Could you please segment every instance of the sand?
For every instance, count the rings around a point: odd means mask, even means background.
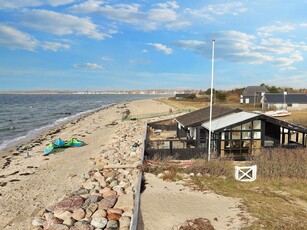
[[[99,155],[104,146],[108,145],[116,135],[114,125],[115,123],[122,124],[122,113],[128,108],[133,115],[168,112],[172,107],[153,100],[149,99],[115,105],[62,125],[53,130],[59,129],[58,133],[51,135],[44,133],[40,137],[25,144],[38,143],[29,153],[28,159],[25,152],[15,156],[11,154],[18,153],[13,149],[9,149],[1,153],[0,166],[10,161],[9,166],[1,170],[0,177],[0,229],[31,229],[31,220],[41,209],[48,206],[61,199],[67,194],[81,186],[85,174],[94,167],[92,159]],[[216,217],[220,220],[214,226],[225,226],[230,221],[234,227],[236,222],[232,220],[239,211],[236,207],[238,200],[225,199],[213,194],[209,197],[191,191],[179,192],[177,187],[147,175],[149,184],[141,199],[142,211],[145,229],[169,229],[175,224],[179,224],[192,217],[206,217],[211,220]],[[45,146],[58,138],[68,140],[74,136],[86,143],[84,147],[63,149],[47,156],[42,155]],[[221,211],[227,211],[224,216]],[[159,223],[159,228],[154,227]],[[181,192],[184,196],[180,197]]]
[[[239,199],[221,196],[209,191],[205,192],[193,191],[188,187],[183,185],[183,182],[168,182],[158,178],[154,174],[145,173],[146,187],[141,196],[141,214],[144,230],[169,230],[173,228],[175,229],[189,219],[206,218],[210,220],[215,229],[219,229],[223,230],[228,229],[240,229],[243,223],[238,216],[240,212],[242,216],[242,212],[239,207],[240,203]]]

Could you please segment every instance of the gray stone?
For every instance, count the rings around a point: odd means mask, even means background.
[[[112,229],[118,229],[118,221],[114,220],[109,220],[106,227]]]
[[[69,227],[65,225],[61,224],[56,224],[54,225],[53,225],[49,228],[47,229],[50,230],[69,230]]]
[[[95,228],[93,226],[86,224],[81,224],[83,225],[73,226],[69,229],[71,230],[92,230]]]
[[[40,217],[35,217],[34,219],[33,217],[32,224],[34,226],[43,226],[43,225],[46,220]]]
[[[103,217],[99,218],[93,218],[91,222],[91,226],[92,225],[97,228],[104,228],[106,226],[107,222],[108,222],[106,218],[102,218]]]
[[[70,219],[65,219],[63,223],[65,225],[70,227],[73,226],[76,221],[72,218],[68,218]]]
[[[70,219],[72,217],[72,213],[68,211],[64,211],[60,210],[61,211],[55,211],[54,213],[54,217],[64,220],[66,219]]]
[[[83,188],[80,189],[72,192],[72,195],[77,196],[81,195],[88,194],[88,190]]]
[[[86,209],[88,208],[90,204],[99,202],[102,198],[102,196],[96,195],[90,195],[85,201],[82,207],[82,208]]]

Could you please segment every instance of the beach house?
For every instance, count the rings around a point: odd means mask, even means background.
[[[240,98],[240,103],[243,104],[256,103],[260,103],[262,96],[264,93],[268,93],[270,91],[264,86],[247,86],[242,93],[241,97]]]
[[[221,106],[213,105],[211,129],[212,134],[211,151],[218,157],[229,157],[235,159],[248,159],[254,155],[259,154],[261,148],[285,147],[283,148],[306,147],[307,141],[307,128],[302,126],[281,120],[262,114],[247,112],[237,108],[232,108]],[[146,142],[146,151],[149,157],[155,154],[170,155],[175,156],[179,159],[188,159],[195,158],[208,154],[208,141],[210,125],[209,117],[210,113],[209,106],[202,109],[176,117],[173,121],[172,127],[176,127],[175,136],[173,132],[172,138],[168,137],[157,140],[150,139],[150,135]]]
[[[300,94],[296,93],[290,94],[292,93],[283,92],[285,93],[265,93],[262,97],[261,101],[263,110],[264,109],[285,109],[289,110],[294,109],[307,109],[307,95],[305,94]]]

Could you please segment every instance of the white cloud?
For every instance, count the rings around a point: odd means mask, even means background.
[[[146,59],[129,59],[129,63],[134,64],[146,64],[150,63],[150,60]]]
[[[68,4],[75,2],[75,0],[1,0],[0,3],[0,9],[14,9],[30,7],[36,7],[45,5],[49,5],[55,7]]]
[[[166,28],[172,30],[180,29],[191,24],[187,21],[183,20],[180,16],[176,11],[180,6],[174,1],[169,1],[165,3],[161,3],[153,5],[153,7],[147,11],[141,11],[141,5],[137,4],[113,4],[115,5],[106,4],[103,2],[95,0],[89,0],[89,1],[70,7],[70,11],[77,13],[93,13],[100,14],[109,19],[124,23],[132,24],[138,28],[146,31],[155,30],[159,28]]]
[[[110,37],[110,35],[102,33],[98,31],[98,26],[91,22],[89,18],[79,18],[75,16],[64,14],[46,10],[24,10],[22,25],[41,31],[58,35],[68,35],[70,34],[83,35],[91,38],[100,40],[106,37]]]
[[[143,49],[142,52],[144,53],[148,53],[148,50],[147,49]]]
[[[102,66],[95,63],[86,63],[84,64],[75,64],[74,67],[77,68],[90,69],[94,70],[95,69],[100,69],[104,68]]]
[[[209,20],[213,20],[215,14],[216,15],[224,15],[228,14],[233,15],[237,15],[248,11],[248,7],[247,9],[242,2],[228,2],[230,3],[213,4],[199,9],[195,9],[187,8],[184,11],[185,13],[190,15],[194,17],[197,17]]]
[[[3,46],[12,49],[23,49],[32,51],[36,49],[39,43],[37,40],[30,35],[10,26],[0,24],[0,46]]]
[[[294,25],[286,24],[283,24],[279,25],[273,25],[269,26],[261,27],[257,29],[259,37],[260,36],[265,37],[272,36],[272,33],[281,32],[288,32],[293,30],[297,27]]]
[[[57,42],[43,42],[41,45],[41,46],[44,50],[48,50],[56,52],[57,51],[60,49],[68,49],[71,47],[69,46],[71,45]]]
[[[109,61],[113,61],[113,58],[107,57],[102,57],[103,62],[104,61],[108,61],[109,63]]]
[[[259,64],[270,63],[281,70],[291,70],[295,68],[293,64],[304,60],[301,50],[307,50],[306,44],[302,42],[298,43],[295,43],[289,40],[277,39],[278,38],[260,39],[252,35],[251,35],[237,31],[223,31],[215,34],[216,41],[215,46],[215,55],[216,59],[220,59],[232,62],[236,62],[254,64]],[[179,40],[173,44],[183,49],[188,50],[211,59],[211,52],[212,46],[211,42],[207,42],[196,40]]]
[[[173,52],[173,50],[162,44],[158,43],[147,43],[147,45],[153,46],[156,50],[161,51],[168,55],[172,54]]]

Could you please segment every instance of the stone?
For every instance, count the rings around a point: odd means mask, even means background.
[[[114,180],[110,182],[109,187],[113,188],[113,187],[118,185],[118,181],[116,180]]]
[[[58,224],[62,224],[63,222],[63,220],[56,218],[51,215],[46,215],[46,214],[50,214],[51,213],[46,213],[45,216],[46,217],[46,221],[44,222],[43,227],[45,229],[50,229],[51,226]]]
[[[65,219],[63,223],[65,225],[70,227],[73,226],[76,221],[72,218],[68,218],[70,219]]]
[[[85,183],[84,183],[81,185],[85,188],[84,189],[90,190],[94,188],[95,186],[89,178]]]
[[[102,196],[96,195],[90,195],[85,201],[82,207],[82,208],[86,209],[88,208],[90,204],[99,202],[102,198]]]
[[[77,196],[81,195],[88,194],[88,190],[84,188],[82,188],[78,190],[72,192],[72,195]]]
[[[93,213],[92,218],[96,218],[101,217],[105,218],[107,216],[107,212],[103,209],[98,209],[97,211]]]
[[[90,225],[88,224],[90,224],[90,220],[87,218],[85,218],[75,223],[74,226]]]
[[[48,230],[69,230],[69,227],[65,225],[61,224],[56,224],[52,225],[49,229],[48,227]]]
[[[79,208],[81,208],[84,202],[82,198],[79,196],[73,196],[75,197],[66,198],[61,201],[55,205],[54,211],[62,210],[65,211],[73,211]]]
[[[105,198],[98,202],[98,205],[99,209],[103,209],[107,210],[106,209],[114,207],[114,206],[116,203],[118,197],[113,195],[114,196],[109,196]]]
[[[108,222],[106,218],[102,218],[103,217],[99,218],[93,218],[91,222],[91,226],[92,225],[97,228],[104,228],[106,226],[107,222]]]
[[[124,216],[120,218],[119,221],[119,227],[121,228],[125,227],[129,227],[130,225],[131,219],[129,217],[125,216]]]
[[[109,188],[105,188],[101,190],[100,189],[100,193],[103,195],[104,199],[105,197],[117,195],[117,192],[113,190],[112,190]]]
[[[119,197],[115,206],[113,207],[121,209],[125,211],[128,210],[126,211],[133,209],[134,205],[134,198],[132,193],[130,194],[124,194],[120,196]]]
[[[94,203],[90,204],[86,211],[91,211],[93,214],[98,208],[98,204],[97,203]]]
[[[112,229],[118,229],[118,221],[114,220],[109,220],[106,227]]]
[[[116,221],[120,219],[121,218],[121,214],[114,213],[110,213],[107,215],[107,219],[110,220],[116,220]]]
[[[159,178],[163,178],[164,176],[164,174],[162,173],[160,173],[156,176]]]
[[[68,211],[64,211],[60,210],[61,211],[55,211],[54,213],[54,217],[64,220],[66,219],[70,219],[72,217],[72,213]]]
[[[78,221],[84,218],[85,216],[85,211],[81,208],[77,209],[72,213],[72,218]]]
[[[123,212],[124,211],[118,208],[108,208],[107,211],[108,214],[113,213],[120,214],[120,216]]]
[[[92,230],[95,228],[93,226],[87,224],[85,225],[72,226],[70,229],[71,230]]]
[[[43,226],[43,225],[46,220],[40,217],[35,217],[34,219],[33,217],[32,224],[34,226]]]

